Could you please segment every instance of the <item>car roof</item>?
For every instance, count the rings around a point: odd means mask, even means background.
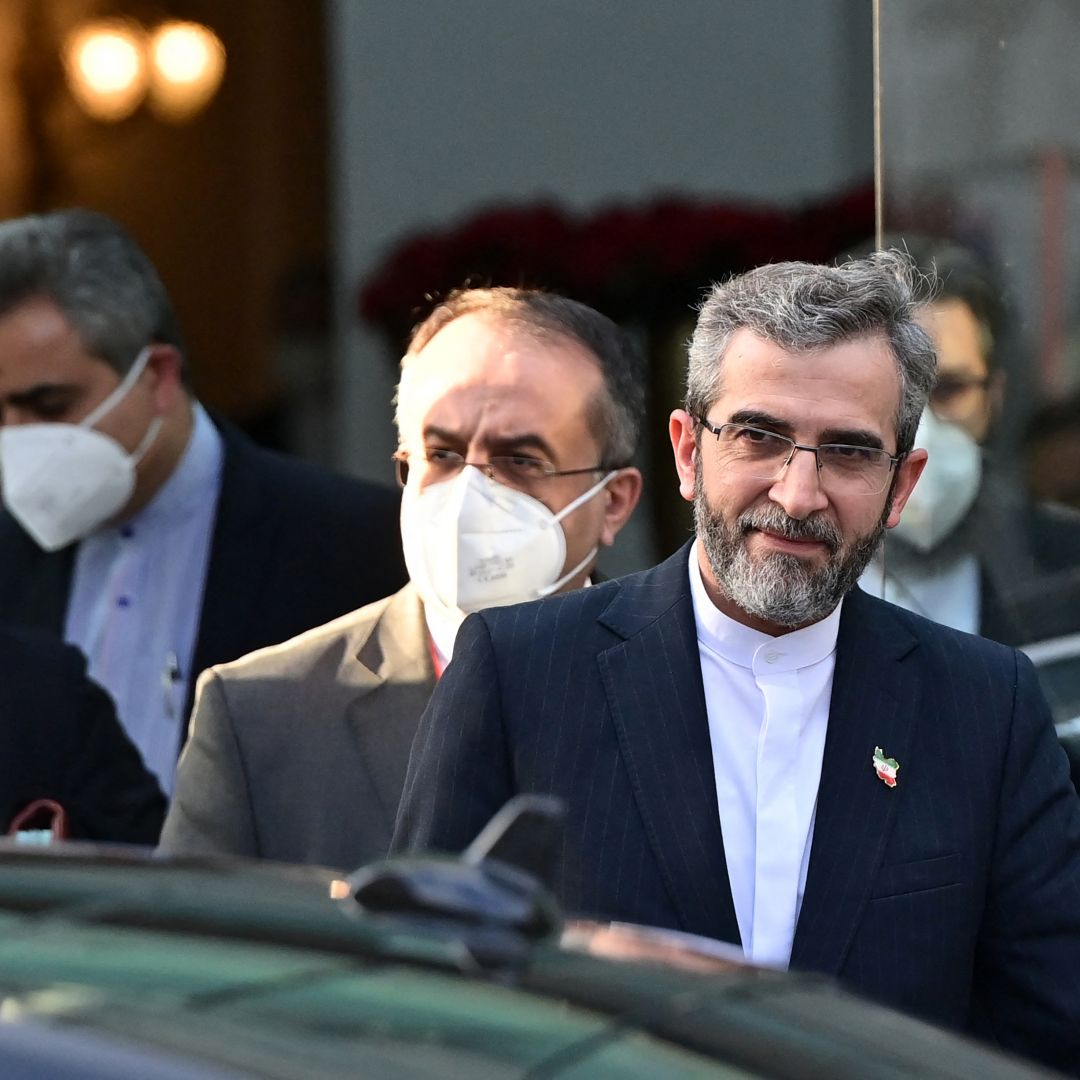
[[[758,969],[685,937],[575,924],[565,934],[531,944],[525,962],[509,968],[483,969],[444,927],[361,912],[334,872],[233,860],[163,860],[67,845],[55,850],[0,849],[0,1018],[24,1032],[42,1028],[89,1041],[81,1062],[91,1068],[106,1047],[139,1061],[130,1072],[69,1072],[57,1065],[35,1075],[173,1077],[160,1069],[204,1069],[191,1076],[323,1077],[358,1076],[501,1078],[514,1076],[707,1077],[945,1077],[1018,1078],[1046,1074],[849,995],[824,977]],[[8,1060],[11,1049],[0,1038],[0,1074]],[[53,1039],[38,1042],[56,1056],[64,1045]]]

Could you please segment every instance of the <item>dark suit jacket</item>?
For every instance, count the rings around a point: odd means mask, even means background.
[[[1080,1070],[1080,806],[1029,661],[1011,649],[947,629],[854,590],[844,604],[806,890],[793,946],[792,967],[833,973],[870,995],[945,1025],[990,1027],[1005,1046]],[[733,942],[740,941],[725,862],[685,549],[653,570],[533,604],[486,611],[467,619],[459,633],[453,662],[438,685],[414,742],[394,846],[460,850],[511,795],[520,791],[552,792],[567,801],[569,816],[558,870],[557,895],[569,911],[674,928]],[[885,787],[871,765],[875,745],[901,763],[898,786]]]
[[[405,583],[406,575],[401,553],[397,494],[391,489],[344,477],[259,447],[231,426],[220,424],[224,445],[223,474],[192,667],[194,675],[214,664],[230,661],[258,648],[284,640],[381,597]],[[7,513],[0,515],[0,621],[45,629],[61,637],[68,603],[76,544],[54,553],[44,553]],[[186,714],[190,709],[195,683],[192,676]]]
[[[6,833],[15,815],[38,798],[58,801],[67,810],[72,837],[145,844],[156,843],[166,803],[154,778],[145,770],[139,755],[118,723],[111,698],[85,675],[85,661],[77,649],[57,642],[47,635],[4,628],[0,632],[0,830]]]
[[[1007,501],[991,509],[981,497],[979,507],[982,511],[969,528],[979,539],[974,545],[981,564],[981,612],[979,634],[1018,648],[1080,631],[1080,514],[1074,508],[1053,504],[1027,502],[1014,491]]]
[[[914,565],[924,570],[948,564],[959,555],[970,554],[977,558],[980,574],[980,635],[1017,648],[1080,631],[1080,513],[1069,507],[1029,501],[1021,486],[1000,473],[988,460],[981,487],[970,510],[952,533],[930,554],[919,553],[894,534],[887,536],[885,551],[889,571],[903,580],[908,567]]]

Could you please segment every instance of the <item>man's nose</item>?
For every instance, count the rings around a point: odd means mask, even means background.
[[[796,447],[787,465],[774,481],[769,493],[770,499],[782,507],[789,517],[796,520],[803,520],[828,506],[828,500],[822,488],[816,453]]]

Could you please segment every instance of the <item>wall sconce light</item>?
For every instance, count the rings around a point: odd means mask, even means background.
[[[92,118],[105,122],[117,122],[131,115],[147,97],[152,111],[163,120],[182,123],[196,115],[214,97],[225,71],[225,48],[211,29],[195,22],[167,21],[149,31],[133,20],[107,19],[84,23],[69,33],[64,46],[64,59],[69,87],[77,103]]]
[[[64,59],[68,82],[73,95],[82,109],[93,118],[105,122],[118,122],[133,113],[145,95],[149,80],[145,58],[145,32],[139,24],[129,20],[109,19],[82,24],[69,35],[64,45]]]
[[[162,24],[154,31],[150,44],[150,106],[162,119],[181,122],[200,112],[214,96],[223,78],[225,67],[225,49],[217,35],[206,26],[193,22],[170,21]]]

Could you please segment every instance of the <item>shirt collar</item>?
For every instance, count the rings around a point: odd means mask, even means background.
[[[441,608],[433,604],[424,604],[425,619],[434,653],[433,659],[437,668],[443,668],[451,661],[457,632],[466,616],[457,609]],[[583,587],[588,587],[593,583],[590,576],[584,583]]]
[[[197,401],[193,405],[193,427],[187,445],[176,467],[162,486],[145,507],[125,524],[135,530],[142,524],[186,516],[213,496],[219,482],[223,460],[223,444],[219,433],[203,407]]]
[[[794,671],[821,662],[835,651],[842,605],[842,600],[829,615],[813,624],[775,637],[740,623],[720,611],[709,598],[701,575],[698,557],[700,541],[696,541],[690,548],[688,568],[698,641],[724,659],[741,667],[754,670],[756,657],[767,653],[770,670],[774,672]]]

